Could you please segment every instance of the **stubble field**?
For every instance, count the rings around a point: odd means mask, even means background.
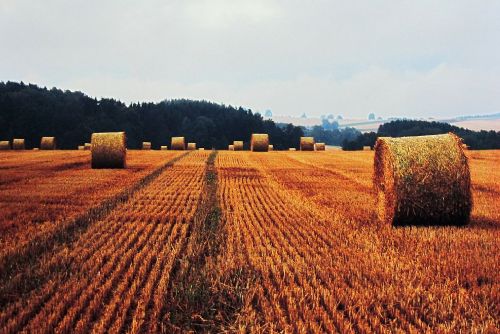
[[[127,332],[140,333],[171,332],[287,332],[296,333],[353,332],[499,332],[500,325],[500,151],[467,151],[472,175],[474,205],[471,222],[466,227],[391,227],[378,222],[375,216],[375,194],[372,186],[373,152],[272,152],[266,153],[211,151],[178,152],[166,151],[129,151],[127,170],[90,170],[90,153],[85,151],[0,152],[0,333],[13,333],[21,331],[47,333]]]

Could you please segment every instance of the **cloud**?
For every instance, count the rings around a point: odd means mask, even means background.
[[[313,116],[328,112],[363,117],[369,112],[390,116],[448,116],[463,114],[495,112],[499,111],[500,46],[497,42],[500,26],[495,14],[500,12],[500,3],[496,1],[397,1],[379,0],[367,2],[276,0],[234,1],[224,0],[120,1],[6,0],[0,6],[0,46],[3,52],[0,67],[0,80],[20,80],[69,89],[81,90],[95,96],[112,96],[126,101],[153,100],[174,97],[200,98],[262,110],[269,108],[277,114],[299,115],[303,112]]]

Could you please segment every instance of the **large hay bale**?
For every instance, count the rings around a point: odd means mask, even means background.
[[[244,142],[242,141],[233,141],[234,152],[235,151],[242,151],[244,146]]]
[[[84,143],[84,150],[91,150],[91,143]]]
[[[9,150],[11,149],[10,142],[11,141],[0,141],[0,150]]]
[[[91,139],[92,146],[91,153],[91,162],[92,168],[126,168],[126,136],[125,132],[112,132],[110,133],[93,133]]]
[[[273,151],[274,149],[274,147],[271,143],[268,147],[268,151]]]
[[[185,150],[185,141],[184,137],[172,137],[171,142],[171,149],[174,150]]]
[[[451,134],[415,137],[389,138],[378,138],[375,147],[374,176],[374,184],[377,194],[377,210],[378,216],[381,221],[395,225],[462,225],[468,222],[472,206],[471,185],[469,166],[458,136]]]
[[[315,143],[315,150],[318,151],[325,151],[326,145],[325,147],[325,143]]]
[[[234,151],[234,146],[235,145],[231,144],[229,145],[228,146],[228,150],[230,151]]]
[[[142,150],[151,150],[151,142],[143,142],[142,145]]]
[[[187,150],[196,150],[196,143],[190,142],[187,144]]]
[[[313,137],[301,137],[300,140],[300,150],[303,151],[314,151],[314,147],[315,141]]]
[[[56,141],[55,137],[42,137],[41,140],[40,145],[40,149],[43,150],[55,150],[56,148]]]
[[[289,148],[289,151],[296,151],[296,148]]]
[[[168,147],[166,146],[160,146],[160,150],[168,150]]]
[[[258,152],[267,152],[269,149],[269,138],[268,134],[258,134],[254,133],[251,137],[251,151]]]
[[[79,150],[84,150],[85,148],[85,146],[81,145],[80,145],[76,148]]]
[[[14,150],[25,150],[25,139],[13,139],[12,148]]]

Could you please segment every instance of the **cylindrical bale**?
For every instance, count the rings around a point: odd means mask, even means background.
[[[78,150],[84,150],[85,148],[85,146],[81,145],[79,145],[78,148]]]
[[[40,145],[40,149],[43,150],[55,150],[56,148],[56,141],[55,137],[42,137],[41,140]]]
[[[463,143],[462,146],[464,150],[468,150],[469,148],[469,146],[467,144]]]
[[[198,148],[199,151],[204,151],[206,149],[204,148]]]
[[[258,152],[267,152],[269,149],[269,135],[267,134],[258,134],[254,133],[251,137],[251,151]]]
[[[187,146],[187,150],[196,150],[196,143],[190,142],[189,142]]]
[[[13,139],[12,149],[15,150],[24,150],[25,148],[25,139]]]
[[[303,151],[314,151],[314,147],[315,141],[313,137],[301,137],[300,140],[300,150]]]
[[[171,149],[174,150],[185,150],[185,141],[184,137],[172,137],[171,142]]]
[[[0,141],[0,150],[9,150],[11,149],[10,142],[11,141]]]
[[[33,148],[33,151],[37,151],[41,149],[39,148]]]
[[[168,150],[168,147],[166,146],[162,146],[161,145],[160,150]]]
[[[315,150],[318,151],[325,151],[325,143],[315,143]]]
[[[369,146],[363,146],[363,150],[365,151],[369,151],[373,149]]]
[[[142,145],[142,150],[151,150],[151,142],[143,142]]]
[[[92,168],[126,168],[126,136],[125,132],[113,132],[111,133],[93,133],[91,139],[92,146],[91,153],[91,162]]]
[[[471,183],[468,161],[463,151],[459,138],[452,133],[440,135],[394,138],[378,138],[375,147],[374,174],[374,186],[377,193],[377,212],[379,219],[383,222],[394,225],[463,225],[468,222],[472,206]]]
[[[91,150],[91,143],[85,143],[84,146],[84,150]]]
[[[268,147],[268,151],[273,151],[274,149],[274,147],[271,143]]]
[[[289,148],[289,151],[296,151],[296,148]]]
[[[231,144],[229,145],[228,146],[228,150],[233,151],[234,151],[234,146],[235,145]]]
[[[234,152],[235,151],[241,151],[243,150],[244,142],[242,141],[233,141]]]

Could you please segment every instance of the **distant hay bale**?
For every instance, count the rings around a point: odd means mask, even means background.
[[[0,150],[9,150],[11,149],[10,142],[11,141],[0,141]]]
[[[172,137],[171,142],[171,150],[185,150],[185,141],[184,137]]]
[[[89,143],[85,143],[84,146],[84,150],[91,150],[91,144]]]
[[[369,146],[363,146],[363,150],[365,151],[369,151],[373,149]]]
[[[468,222],[472,206],[471,185],[470,173],[467,158],[464,153],[459,138],[452,133],[440,135],[394,138],[378,138],[375,147],[374,174],[374,184],[377,194],[377,212],[379,219],[383,222],[395,225],[463,225]]]
[[[196,150],[196,143],[192,142],[189,142],[187,145],[187,150]]]
[[[15,150],[25,150],[25,139],[13,139],[12,149]]]
[[[91,139],[92,146],[91,153],[91,164],[92,168],[126,168],[126,136],[125,132],[111,132],[109,133],[93,133]]]
[[[229,145],[228,146],[228,150],[233,151],[234,151],[234,146],[235,145],[231,144]]]
[[[43,150],[55,150],[56,148],[56,141],[55,137],[42,137],[41,140],[40,145],[40,149]]]
[[[296,148],[289,148],[289,151],[296,151]]]
[[[151,150],[151,142],[143,142],[142,145],[142,150]]]
[[[318,151],[325,151],[325,143],[315,143],[315,150]]]
[[[274,147],[271,143],[268,148],[268,151],[273,151],[274,149]]]
[[[85,146],[81,145],[79,145],[78,148],[78,150],[84,150],[85,148]]]
[[[254,133],[251,137],[251,151],[258,152],[267,152],[269,149],[269,135],[267,134],[258,134]]]
[[[33,148],[33,151],[37,151],[41,149],[39,148]]]
[[[235,151],[242,151],[244,146],[244,142],[242,141],[233,141],[234,152]]]
[[[466,144],[464,143],[463,142],[462,147],[464,150],[469,150],[470,147]]]
[[[204,148],[198,148],[199,151],[204,151],[206,149]]]
[[[303,151],[314,151],[314,147],[315,141],[313,137],[301,137],[300,140],[300,150]]]
[[[168,147],[166,146],[162,146],[161,145],[160,150],[168,150]]]

